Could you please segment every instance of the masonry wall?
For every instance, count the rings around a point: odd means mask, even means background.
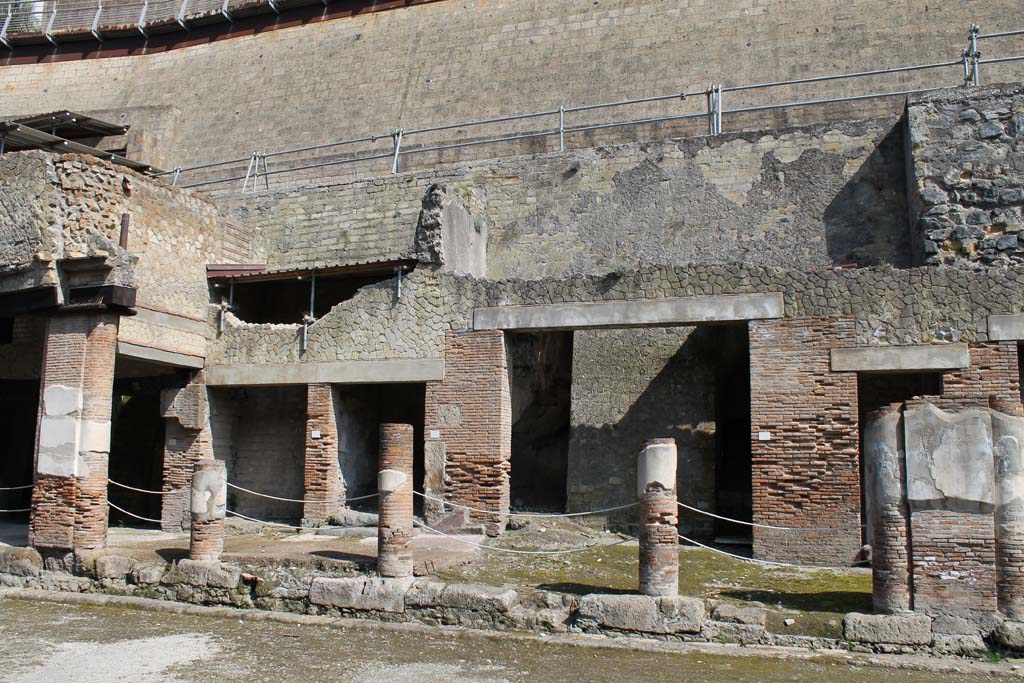
[[[577,331],[574,336],[571,430],[568,467],[568,510],[585,511],[626,504],[636,498],[636,459],[645,442],[653,438],[675,438],[678,449],[678,500],[714,513],[715,507],[715,420],[714,397],[715,350],[710,328],[668,328],[644,330]],[[682,515],[680,532],[709,536],[713,528],[708,519]],[[634,509],[613,516],[618,523],[636,524]]]
[[[912,205],[916,222],[916,239],[922,249],[921,258],[928,263],[975,269],[1024,262],[1024,169],[1018,161],[1024,153],[1024,87],[1014,85],[929,95],[914,101],[908,108],[909,151],[912,172],[911,183]]]
[[[141,43],[126,56],[68,61],[60,48],[5,54],[3,116],[60,110],[124,112],[123,123],[135,124],[141,107],[173,107],[179,110],[163,157],[167,167],[247,156],[254,146],[266,151],[491,116],[705,88],[710,81],[731,85],[957,59],[972,21],[990,30],[1005,30],[1017,7],[1015,0],[933,4],[916,12],[879,0],[840,4],[818,0],[811,4],[769,0],[754,7],[742,0],[726,0],[714,6],[658,0],[604,0],[596,7],[591,0],[449,0],[200,44],[185,48],[142,54]],[[779,102],[880,89],[900,90],[934,83],[935,74],[926,72],[844,84],[798,88],[771,94]],[[812,107],[764,115],[759,124],[786,125],[852,109],[849,105],[821,110]],[[703,109],[703,97],[670,101],[623,115],[639,117]],[[765,92],[727,93],[727,104],[738,107],[764,101]],[[987,78],[1006,80],[1021,73],[1019,66],[989,66]],[[609,112],[570,117],[575,126],[599,121]],[[953,86],[962,78],[956,66],[946,72],[944,81]],[[312,91],[337,94],[294,105]],[[856,103],[857,111],[900,106]],[[524,123],[534,129],[556,124],[552,119]],[[419,145],[437,140],[421,135]],[[150,116],[145,125],[162,125]],[[374,147],[386,151],[388,139]]]
[[[272,264],[286,268],[413,256],[415,228],[427,188],[440,182],[468,210],[478,231],[487,226],[487,277],[543,277],[627,269],[647,264],[741,262],[788,267],[811,267],[838,264],[909,264],[902,131],[894,117],[863,122],[808,126],[777,131],[638,143],[452,165],[436,169],[221,200],[241,223],[262,225],[261,248]]]
[[[750,322],[751,423],[754,521],[766,525],[803,528],[846,529],[815,531],[782,531],[754,528],[754,555],[760,558],[788,561],[849,563],[857,559],[862,543],[861,532],[857,377],[852,373],[833,373],[830,369],[830,349],[849,346],[854,334],[853,321],[847,318]]]
[[[306,409],[306,386],[250,388],[220,394],[215,402],[219,419],[214,418],[214,458],[227,460],[228,481],[242,487],[274,496],[302,500],[304,493],[304,468]],[[302,516],[302,504],[272,500],[229,489],[229,506],[239,513],[265,520],[299,520]],[[217,431],[226,427],[230,429],[230,434],[222,434],[219,440]],[[226,401],[235,401],[230,409],[222,404]],[[234,420],[223,419],[233,414]]]
[[[445,499],[467,506],[495,512],[507,512],[509,508],[509,472],[511,453],[511,404],[504,336],[499,330],[447,335],[445,339],[445,380],[426,383],[425,413],[426,453],[428,464],[443,465],[442,485]],[[469,519],[485,525],[490,534],[503,530],[508,518],[470,512]]]

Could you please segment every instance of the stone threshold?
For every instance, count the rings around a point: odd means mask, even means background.
[[[33,548],[0,549],[0,595],[8,597],[62,599],[87,602],[117,599],[132,605],[180,612],[199,606],[221,610],[218,614],[263,620],[320,617],[434,627],[456,627],[495,632],[556,636],[597,636],[624,641],[657,641],[680,644],[730,645],[742,650],[772,648],[787,651],[831,652],[912,656],[982,657],[989,653],[988,639],[1007,651],[1024,652],[1024,623],[1004,621],[990,633],[947,632],[949,620],[921,614],[889,615],[847,614],[844,619],[844,639],[769,633],[765,627],[766,609],[686,596],[655,597],[632,594],[569,594],[546,591],[523,591],[480,584],[456,584],[415,577],[394,579],[360,574],[330,575],[320,571],[291,567],[238,565],[184,559],[170,563],[145,563],[122,555],[85,554],[43,558]]]

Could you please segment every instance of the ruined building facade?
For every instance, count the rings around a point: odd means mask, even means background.
[[[0,155],[0,373],[9,437],[0,461],[0,483],[35,485],[4,509],[27,507],[32,545],[56,553],[103,546],[108,519],[129,520],[108,502],[174,530],[186,522],[187,486],[196,463],[215,458],[227,462],[230,510],[260,519],[319,524],[374,492],[380,423],[414,424],[414,481],[427,522],[501,533],[509,509],[582,511],[614,507],[635,500],[635,453],[651,438],[673,438],[678,446],[678,498],[690,508],[755,523],[753,530],[683,508],[679,531],[690,538],[751,544],[758,559],[849,565],[867,559],[863,426],[874,411],[911,400],[930,400],[946,410],[1017,411],[1022,402],[1019,343],[1024,337],[1024,86],[960,87],[871,103],[736,119],[739,131],[692,137],[684,122],[589,133],[563,151],[545,146],[426,153],[395,174],[357,165],[343,177],[313,168],[241,194],[221,184],[183,188],[93,156],[27,150]],[[655,73],[667,73],[659,45],[695,31],[679,3],[617,3],[597,20],[569,2],[545,3],[544,20],[512,22],[515,2],[434,2],[244,37],[225,32],[198,46],[161,37],[150,51],[89,55],[25,46],[0,57],[0,120],[66,108],[131,126],[94,144],[165,169],[245,156],[254,137],[269,149],[326,141],[311,133],[327,119],[359,121],[335,136],[367,134],[363,122],[396,110],[429,124],[499,113],[499,88],[524,112],[553,105],[509,76],[468,81],[455,67],[507,72],[494,59],[558,61],[549,36],[562,35],[575,49],[612,36]],[[941,590],[997,593],[991,510],[928,499],[947,513],[941,523],[977,528],[963,545],[935,543],[934,554],[973,557]],[[466,50],[370,78],[361,50],[444,22],[463,29]],[[583,78],[576,62],[541,71],[546,84],[595,101],[655,93],[656,81]],[[322,77],[325,92],[341,70],[318,74],[299,45],[305,40],[347,56],[345,96],[305,93]],[[736,8],[722,42],[773,55],[787,29],[744,42],[753,18]],[[747,80],[805,74],[815,56],[842,49],[829,41],[810,40],[804,68],[749,59]],[[967,17],[950,8],[914,27],[939,34]],[[895,44],[908,63],[924,60],[919,40]],[[107,482],[167,492],[158,502]],[[243,488],[308,503],[259,500]],[[631,518],[611,512],[606,523],[628,529]],[[886,3],[863,2],[864,12],[889,13]],[[458,515],[436,499],[476,508]],[[861,32],[859,39],[877,47],[886,38]],[[910,573],[932,571],[909,557]]]

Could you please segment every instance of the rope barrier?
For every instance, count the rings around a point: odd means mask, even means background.
[[[502,517],[552,518],[563,518],[578,517],[598,514],[631,508],[639,505],[639,501],[618,506],[602,509],[583,512],[571,513],[515,513],[511,512],[507,513],[491,511],[458,504],[446,501],[440,498],[437,498],[415,490],[413,493],[427,500],[438,502],[450,507],[468,510],[480,513]]]
[[[320,499],[296,499],[274,496],[251,490],[228,482],[226,486],[256,496],[278,501],[296,503],[334,503],[339,501]],[[350,498],[346,498],[345,503],[377,497],[379,493],[374,493],[358,497]]]
[[[6,509],[0,510],[0,513],[17,513],[26,512],[30,511],[30,508],[27,508],[23,509]]]
[[[273,526],[297,530],[314,531],[325,529],[330,529],[347,528],[339,526],[297,526],[281,523],[262,520],[244,515],[229,509],[225,513],[236,517],[257,523]]]
[[[845,565],[809,565],[778,562],[746,557],[718,549],[707,545],[682,535],[678,535],[679,539],[715,553],[748,563],[795,568],[818,569],[832,570],[837,569],[850,569]]]
[[[126,515],[146,522],[158,524],[162,524],[162,520],[153,519],[137,515],[122,508],[121,508],[108,500],[108,506]]]
[[[188,490],[189,487],[184,487],[168,491],[158,491],[139,488],[120,483],[111,479],[108,479],[108,483],[121,488],[143,493],[163,496],[164,495],[168,495],[180,493]]]
[[[681,502],[676,502],[679,507],[698,513],[721,520],[742,525],[773,530],[786,531],[811,532],[816,531],[835,531],[858,530],[866,528],[866,525],[859,525],[843,527],[792,527],[776,526],[744,521],[731,518],[719,515],[687,505]]]
[[[27,484],[29,485],[10,487],[0,487],[0,491],[9,491],[29,489],[33,488],[33,484]]]
[[[631,538],[621,540],[615,543],[607,544],[596,544],[585,547],[561,550],[541,551],[531,551],[490,546],[463,539],[457,536],[440,531],[414,519],[414,524],[435,534],[446,537],[461,543],[489,551],[513,554],[534,555],[559,555],[586,552],[596,549],[616,546],[635,540]]]

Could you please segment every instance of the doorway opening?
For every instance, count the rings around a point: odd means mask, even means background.
[[[566,508],[572,377],[573,333],[569,332],[506,333],[512,415],[510,492],[512,509],[517,510],[564,512]]]

